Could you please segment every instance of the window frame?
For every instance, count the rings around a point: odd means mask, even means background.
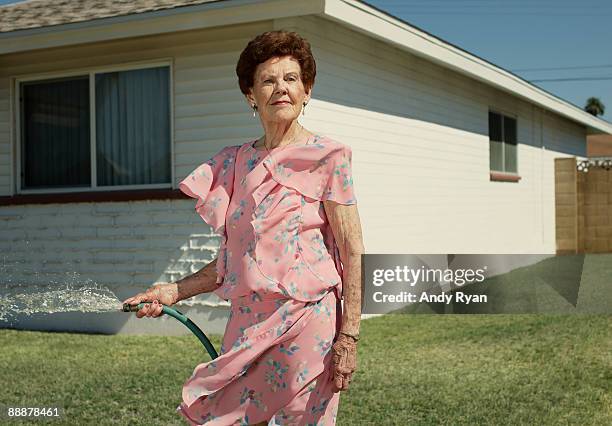
[[[15,172],[13,176],[15,195],[58,194],[83,193],[99,193],[125,191],[135,191],[140,192],[152,190],[176,190],[175,183],[175,150],[174,127],[174,58],[161,58],[154,61],[141,61],[95,67],[89,67],[62,71],[12,76],[14,96],[13,107],[15,127],[15,131],[12,145],[15,153]],[[95,75],[101,73],[145,69],[168,66],[169,89],[168,98],[169,103],[170,151],[170,182],[161,184],[126,185],[106,186],[101,187],[97,186],[96,143],[96,122]],[[28,189],[21,188],[22,162],[21,154],[22,136],[21,131],[22,113],[21,82],[42,81],[59,78],[75,77],[88,75],[89,81],[90,141],[91,187]]]
[[[489,122],[488,116],[491,112],[501,116],[501,132],[502,138],[505,138],[504,123],[504,116],[515,120],[516,126],[516,172],[511,172],[503,170],[493,170],[491,167],[490,153],[491,145],[491,130],[488,124],[487,124],[488,128],[489,144],[489,175],[491,181],[497,181],[518,182],[521,178],[519,172],[520,168],[519,157],[519,118],[517,114],[508,112],[496,107],[489,106],[487,114],[487,123]],[[504,167],[506,166],[505,157],[505,150],[506,140],[496,142],[502,142],[502,163]]]

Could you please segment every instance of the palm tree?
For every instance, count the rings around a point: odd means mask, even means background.
[[[599,99],[600,98],[593,97],[589,97],[591,98],[588,98],[587,102],[584,108],[586,112],[587,112],[595,116],[603,115],[605,110],[605,106],[603,104]]]

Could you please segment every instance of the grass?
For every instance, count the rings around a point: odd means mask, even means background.
[[[337,425],[568,425],[612,425],[612,315],[423,315],[389,315],[362,321],[357,371],[350,389],[342,394]],[[180,400],[182,383],[191,375],[196,364],[210,359],[194,336],[169,337],[106,335],[0,330],[2,349],[0,353],[0,400],[4,406],[40,406],[54,404],[65,408],[65,418],[52,424],[142,424],[177,425],[187,424],[174,411]],[[212,343],[219,349],[220,336],[211,336]]]

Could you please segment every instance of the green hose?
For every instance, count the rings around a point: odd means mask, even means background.
[[[210,341],[200,328],[181,312],[165,305],[163,305],[163,313],[171,316],[179,321],[192,331],[204,346],[213,360],[219,356],[218,355],[214,347]],[[131,305],[127,303],[123,304],[123,312],[135,312],[143,308],[147,302],[143,302],[137,305]]]

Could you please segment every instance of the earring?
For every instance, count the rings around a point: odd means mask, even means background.
[[[307,104],[305,101],[303,104],[302,115],[305,115],[305,108]]]
[[[257,106],[258,105],[254,104],[252,105],[253,111],[253,117],[255,117],[256,116]]]

